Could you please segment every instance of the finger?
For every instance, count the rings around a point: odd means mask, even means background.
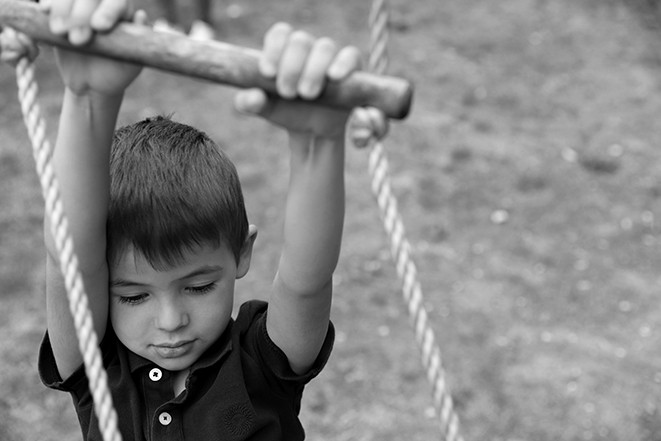
[[[25,51],[24,48],[19,49],[9,48],[7,49],[3,49],[0,53],[0,61],[8,63],[13,66],[15,66],[21,58],[28,57],[31,61],[36,55],[31,54]]]
[[[69,19],[71,10],[73,6],[72,0],[60,1],[50,5],[49,24],[51,32],[55,34],[60,35],[67,33],[69,29]]]
[[[97,1],[77,1],[71,9],[69,23],[69,33],[68,37],[71,44],[80,46],[85,44],[91,40],[93,33],[91,25],[91,17],[96,9]]]
[[[39,2],[39,6],[42,10],[42,12],[47,13],[49,13],[51,9],[52,1],[50,0],[42,0]]]
[[[131,3],[126,0],[102,0],[101,2],[92,15],[90,22],[93,29],[97,31],[105,32],[111,30],[118,22],[123,20],[132,21],[136,18],[134,16],[135,11]]]
[[[21,53],[18,52],[12,49],[6,49],[1,52],[0,53],[0,61],[7,63],[11,65],[15,65],[18,60],[21,56]]]
[[[366,108],[355,108],[352,114],[349,125],[349,136],[355,146],[360,148],[365,147],[368,145],[372,138],[372,131],[370,127],[369,118]]]
[[[30,37],[12,28],[5,28],[0,34],[0,57],[2,61],[14,64],[21,58],[26,56],[32,61],[38,54],[38,49],[36,45]]]
[[[294,31],[290,36],[279,62],[276,80],[276,89],[279,95],[284,98],[291,99],[296,98],[298,91],[298,85],[309,55],[314,43],[313,37],[309,34],[303,31]]]
[[[3,51],[11,50],[14,51],[20,49],[21,46],[19,36],[19,32],[12,28],[8,27],[3,29],[0,33],[0,50]]]
[[[262,55],[260,58],[259,65],[260,73],[269,78],[276,77],[279,61],[292,31],[291,25],[281,22],[272,26],[266,34],[265,33]]]
[[[17,31],[13,28],[7,27],[0,30],[0,52],[12,49],[16,42],[16,37]]]
[[[147,25],[148,21],[148,17],[147,12],[141,9],[137,11],[136,12],[133,17],[133,23],[140,25]]]
[[[362,65],[361,54],[357,48],[353,46],[346,46],[340,50],[328,70],[328,76],[331,81],[339,81],[344,79],[353,72],[360,69]]]
[[[376,139],[381,139],[388,133],[389,129],[389,120],[382,111],[376,108],[372,107],[368,107],[366,110],[374,136]]]
[[[298,83],[298,94],[305,99],[313,99],[317,98],[323,89],[326,81],[326,72],[333,61],[337,51],[335,43],[330,38],[320,38],[314,42],[303,71]]]
[[[16,53],[10,50],[3,50],[0,54],[0,61],[7,63],[11,65],[14,65],[16,61]]]
[[[234,108],[241,113],[248,114],[262,114],[268,106],[268,98],[263,90],[259,89],[248,89],[237,92],[234,98]]]
[[[368,146],[370,142],[373,138],[372,137],[372,132],[368,129],[364,128],[360,128],[352,131],[351,135],[351,139],[353,143],[356,147],[362,148]]]
[[[38,56],[39,52],[38,46],[34,42],[28,35],[16,31],[16,37],[18,41],[22,46],[23,48],[27,49],[27,53],[28,59],[33,60]]]
[[[383,112],[375,108],[355,108],[350,123],[349,132],[352,142],[358,147],[365,147],[373,140],[378,140],[383,138],[389,130],[389,123]]]

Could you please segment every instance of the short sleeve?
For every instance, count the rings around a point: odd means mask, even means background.
[[[68,378],[63,380],[60,376],[53,353],[48,333],[47,331],[40,346],[38,361],[38,370],[42,383],[47,387],[53,389],[71,393],[80,399],[84,395],[88,393],[88,383],[83,364]]]
[[[331,354],[335,335],[333,324],[330,321],[325,340],[315,361],[310,369],[305,374],[297,374],[291,368],[285,353],[272,341],[268,334],[266,326],[267,304],[261,301],[252,301],[242,305],[236,322],[239,327],[249,326],[248,334],[249,346],[254,347],[263,363],[279,381],[301,385],[305,385],[318,375],[325,366]]]
[[[300,384],[307,384],[321,372],[325,366],[330,356],[334,341],[334,327],[330,321],[325,340],[317,357],[311,368],[305,373],[299,375],[292,370],[286,355],[271,339],[268,334],[266,326],[266,313],[259,318],[258,325],[259,338],[257,340],[262,356],[277,378],[284,381],[294,382]]]

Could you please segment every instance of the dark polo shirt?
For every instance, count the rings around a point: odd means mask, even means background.
[[[149,361],[130,352],[118,341],[113,332],[108,332],[101,345],[102,353],[120,429],[124,441],[141,440],[167,441],[171,440],[218,441],[250,440],[259,441],[289,441],[304,440],[305,434],[298,418],[304,386],[322,370],[331,352],[334,336],[334,326],[330,325],[326,340],[315,364],[306,375],[297,375],[291,369],[284,354],[269,338],[266,331],[266,302],[250,301],[242,305],[236,319],[216,342],[193,365],[184,391],[175,397],[173,393],[173,375]],[[72,396],[85,440],[102,440],[93,406],[87,378],[83,366],[64,381],[59,377],[47,333],[40,349],[39,370],[42,380],[47,387],[69,392]]]

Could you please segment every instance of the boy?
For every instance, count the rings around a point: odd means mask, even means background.
[[[247,222],[240,186],[233,165],[207,136],[193,128],[156,117],[113,132],[125,88],[139,75],[139,67],[58,50],[58,65],[66,87],[53,160],[65,209],[102,350],[122,434],[125,440],[300,440],[305,437],[298,415],[303,387],[324,367],[333,343],[333,328],[329,320],[332,290],[332,275],[338,261],[344,214],[344,138],[348,112],[317,107],[312,103],[270,98],[259,89],[239,92],[234,103],[241,112],[257,114],[285,128],[289,134],[291,174],[285,211],[284,246],[268,303],[252,301],[242,305],[236,319],[232,319],[234,282],[247,273],[257,229]],[[339,50],[329,39],[317,39],[279,23],[266,33],[260,67],[261,74],[275,79],[280,98],[317,98],[326,79],[341,80],[359,66],[359,52],[350,46]],[[39,370],[45,385],[72,393],[85,440],[101,440],[51,236],[46,227],[48,331],[40,349]],[[132,14],[128,0],[52,0],[50,7],[50,30],[68,37],[73,44],[85,44],[95,33],[110,30],[119,19],[133,16],[136,22],[145,23],[144,13]],[[355,132],[369,131],[367,120]]]

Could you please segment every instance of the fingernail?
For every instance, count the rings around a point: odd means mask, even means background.
[[[320,91],[310,83],[306,82],[300,84],[298,88],[298,93],[302,98],[307,99],[313,99],[318,96]]]
[[[259,65],[260,73],[267,78],[271,78],[275,77],[277,72],[275,66],[271,63],[267,61],[261,59]]]
[[[296,98],[297,94],[297,92],[294,88],[284,87],[280,87],[279,89],[279,93],[282,98],[288,99],[292,99]]]
[[[95,29],[100,30],[105,30],[109,29],[112,25],[113,24],[111,20],[110,20],[108,16],[101,14],[97,14],[92,17],[91,22],[92,25]]]
[[[81,45],[86,43],[89,39],[91,35],[89,28],[83,27],[77,27],[72,29],[69,33],[69,39],[72,44],[77,45]]]
[[[328,78],[335,80],[342,78],[347,75],[346,74],[346,69],[343,68],[337,65],[333,65],[328,69],[327,74]]]

